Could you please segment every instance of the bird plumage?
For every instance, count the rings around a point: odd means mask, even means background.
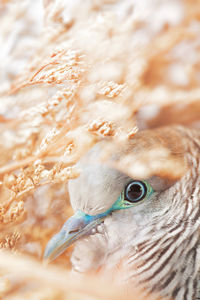
[[[199,296],[200,242],[199,234],[200,224],[200,134],[198,130],[174,126],[139,132],[134,138],[123,145],[113,153],[107,163],[101,163],[101,148],[105,146],[103,142],[93,148],[77,165],[81,170],[80,177],[69,182],[69,191],[72,206],[75,212],[80,210],[88,215],[95,216],[106,212],[110,212],[88,233],[76,242],[75,248],[71,259],[74,270],[84,272],[101,268],[101,272],[111,272],[120,275],[120,281],[129,286],[134,285],[139,285],[149,292],[157,292],[163,296],[178,300],[187,299],[197,300]],[[116,210],[110,210],[127,183],[133,178],[141,180],[145,179],[152,187],[154,191],[149,198],[129,208]]]

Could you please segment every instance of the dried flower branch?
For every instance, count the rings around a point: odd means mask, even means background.
[[[114,148],[123,147],[127,140],[133,141],[137,130],[166,124],[177,123],[199,128],[200,96],[199,81],[200,61],[199,44],[199,23],[200,9],[199,2],[186,0],[182,1],[173,0],[173,13],[171,13],[171,1],[139,1],[135,0],[79,1],[45,0],[37,0],[28,2],[0,1],[1,29],[0,77],[1,81],[0,100],[0,192],[1,196],[0,211],[0,223],[1,227],[0,248],[5,248],[20,253],[21,257],[13,257],[6,253],[0,253],[0,265],[2,277],[0,284],[0,297],[7,299],[64,299],[68,297],[75,299],[120,299],[121,291],[115,290],[87,278],[83,279],[77,288],[77,282],[70,278],[66,270],[70,268],[69,256],[71,249],[55,262],[61,269],[52,267],[45,269],[41,264],[43,251],[48,239],[58,230],[71,212],[66,189],[66,182],[77,177],[81,171],[74,164],[96,143],[102,140],[106,141],[105,158],[112,154]],[[139,162],[143,159],[149,163],[149,174],[160,168],[160,162],[153,164],[151,157],[169,155],[157,149],[140,157]],[[129,169],[130,157],[124,156],[117,166],[132,175],[135,171]],[[165,166],[170,173],[175,164],[173,157],[169,157],[169,165]],[[138,172],[147,174],[142,164],[138,164]],[[182,170],[181,166],[176,162],[177,177]],[[34,257],[37,261],[22,258],[25,254]],[[37,286],[34,292],[31,288],[33,281]],[[6,276],[9,272],[12,278]]]

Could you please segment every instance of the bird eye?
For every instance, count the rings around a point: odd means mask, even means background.
[[[141,181],[130,181],[126,186],[124,192],[124,199],[128,201],[133,203],[138,202],[145,198],[145,197],[147,194],[147,187],[145,183]]]

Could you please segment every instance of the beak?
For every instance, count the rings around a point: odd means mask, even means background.
[[[73,243],[77,240],[86,235],[90,234],[92,229],[102,222],[102,221],[105,217],[105,214],[101,214],[94,216],[88,215],[80,211],[78,211],[78,212],[68,219],[65,223],[62,228],[48,243],[46,247],[44,255],[44,259],[49,262],[53,260],[60,255]]]

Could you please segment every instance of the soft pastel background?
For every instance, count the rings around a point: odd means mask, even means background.
[[[72,212],[69,203],[66,185],[67,180],[76,177],[79,173],[74,164],[90,147],[103,138],[111,140],[114,147],[129,138],[133,138],[137,130],[176,123],[200,128],[200,4],[199,0],[59,0],[29,0],[13,1],[0,0],[0,166],[0,247],[9,251],[0,252],[0,294],[3,299],[120,299],[120,291],[87,278],[76,280],[69,276],[70,263],[69,259],[71,249],[54,262],[54,266],[46,268],[41,262],[46,243],[60,227]]]

